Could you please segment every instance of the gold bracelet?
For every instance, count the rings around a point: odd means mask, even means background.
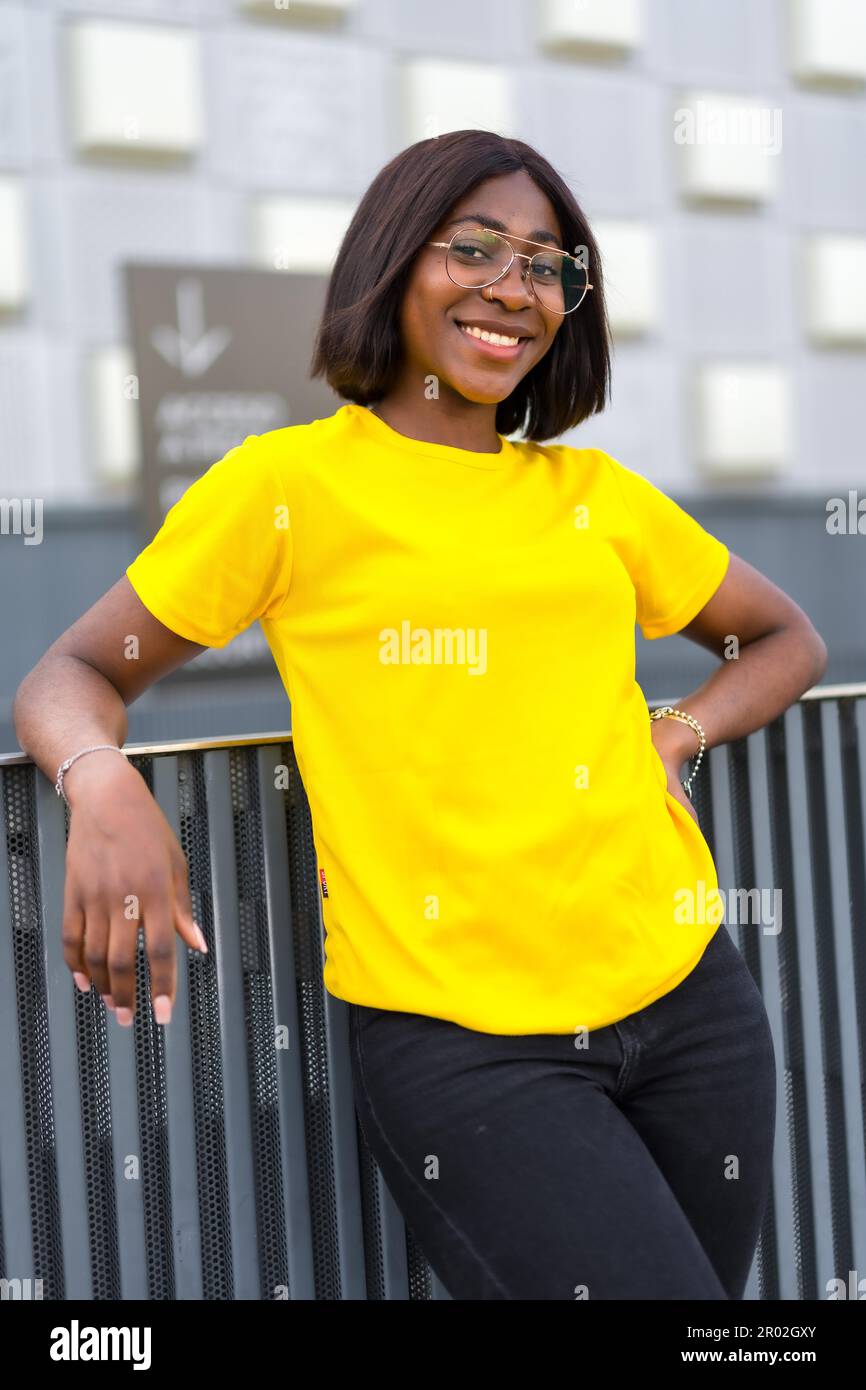
[[[692,786],[702,758],[706,744],[704,730],[697,720],[686,712],[677,708],[669,706],[665,706],[650,713],[650,720],[668,716],[677,718],[689,724],[699,737],[700,745],[695,765],[690,775],[684,780],[682,784],[690,800],[692,799]]]

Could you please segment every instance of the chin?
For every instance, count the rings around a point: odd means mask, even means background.
[[[498,404],[507,398],[515,388],[517,381],[504,390],[502,386],[484,385],[477,383],[453,381],[449,382],[455,391],[465,399],[477,404]]]

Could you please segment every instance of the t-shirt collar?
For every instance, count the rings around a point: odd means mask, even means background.
[[[341,408],[350,420],[355,420],[368,435],[384,445],[409,453],[431,457],[469,467],[487,469],[501,469],[507,467],[513,459],[513,445],[504,435],[498,435],[502,447],[498,453],[479,452],[417,439],[401,434],[367,407],[351,402]]]

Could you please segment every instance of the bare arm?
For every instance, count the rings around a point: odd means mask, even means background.
[[[717,655],[722,663],[698,689],[679,702],[704,728],[707,747],[738,739],[772,721],[822,678],[827,664],[827,647],[803,610],[782,590],[746,561],[732,553],[727,573],[716,593],[681,634]],[[686,758],[695,755],[699,747],[694,731],[680,720],[660,719],[652,723],[653,740],[668,769],[670,788],[686,806],[690,805],[678,782],[678,772]]]
[[[116,753],[109,750],[89,753],[75,762],[63,777],[71,811],[66,867],[63,927],[64,958],[80,989],[88,989],[91,980],[124,1025],[131,1024],[135,998],[135,963],[138,929],[143,918],[156,1020],[168,1022],[176,984],[175,930],[194,949],[207,949],[193,918],[186,861],[179,842],[136,768]],[[126,707],[159,679],[205,649],[173,632],[149,614],[125,575],[55,641],[17,688],[12,715],[21,747],[53,782],[60,762],[90,744],[124,744],[128,727]]]
[[[88,744],[112,742],[122,745],[129,729],[125,708],[158,680],[205,650],[168,629],[144,607],[125,575],[51,645],[17,689],[12,716],[21,747],[53,782],[61,761]],[[75,763],[63,781],[71,804],[78,775],[88,760],[116,761],[115,754],[91,754]]]

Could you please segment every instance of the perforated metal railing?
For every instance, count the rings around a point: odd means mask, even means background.
[[[402,1220],[356,1122],[348,1050],[347,1007],[324,990],[322,922],[309,808],[288,734],[233,741],[129,746],[129,750],[179,838],[188,860],[195,912],[208,940],[209,955],[179,949],[176,1006],[168,1029],[153,1023],[143,945],[139,949],[136,1018],[128,1031],[111,1021],[97,993],[78,994],[63,960],[60,936],[68,817],[49,781],[22,754],[0,758],[0,1081],[0,1273],[7,1294],[26,1296],[38,1279],[44,1299],[448,1299]],[[825,1299],[829,1280],[866,1276],[866,1172],[863,1093],[866,986],[866,843],[866,686],[815,689],[762,732],[709,751],[696,783],[696,806],[717,865],[730,930],[763,993],[773,1029],[779,1082],[772,1192],[746,1298]]]

